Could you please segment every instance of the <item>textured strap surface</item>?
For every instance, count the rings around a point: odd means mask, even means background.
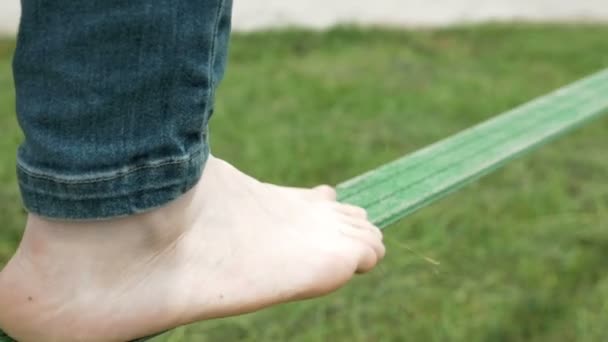
[[[473,180],[495,169],[510,160],[580,125],[588,120],[608,112],[608,68],[584,79],[539,98],[462,132],[338,185],[339,201],[355,204],[367,209],[370,219],[380,227],[384,228],[417,210],[462,187]],[[14,341],[0,330],[0,342],[10,342]],[[135,340],[146,342],[151,337]]]
[[[366,208],[370,217],[379,227],[384,228],[398,220],[497,168],[506,162],[578,126],[583,123],[608,111],[608,68],[593,75],[530,102],[392,162],[338,185],[339,200]]]

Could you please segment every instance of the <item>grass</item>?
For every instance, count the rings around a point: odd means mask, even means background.
[[[386,230],[387,258],[377,270],[352,282],[344,289],[322,299],[280,306],[257,313],[183,327],[161,336],[157,341],[608,341],[608,158],[608,119],[595,122],[398,223]],[[608,65],[608,25],[514,25],[458,27],[433,31],[404,31],[373,29],[339,28],[320,33],[294,30],[234,35],[227,77],[218,94],[217,110],[211,127],[213,152],[266,181],[306,186],[326,182],[334,184],[428,144]],[[19,239],[24,221],[14,174],[15,150],[21,138],[14,116],[14,97],[10,72],[11,41],[0,42],[0,223],[0,266],[10,257]],[[435,266],[427,257],[441,263]]]

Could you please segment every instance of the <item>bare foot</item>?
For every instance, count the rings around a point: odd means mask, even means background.
[[[48,221],[34,215],[29,216],[24,237],[15,255],[0,274],[0,326],[18,341],[126,341],[196,321],[254,311],[274,304],[324,295],[344,285],[355,273],[370,271],[385,253],[381,232],[368,221],[364,209],[337,203],[333,189],[324,186],[313,189],[293,189],[262,183],[242,173],[227,163],[211,156],[197,186],[179,199],[151,212],[119,219],[93,222],[68,222]]]

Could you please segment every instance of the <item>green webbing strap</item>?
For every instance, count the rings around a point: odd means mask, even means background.
[[[608,69],[607,69],[539,98],[453,136],[338,185],[337,188],[340,201],[358,205],[367,209],[370,219],[379,227],[384,228],[411,213],[462,187],[473,180],[495,169],[510,160],[578,126],[583,123],[608,111]],[[0,331],[0,342],[9,342],[14,341]],[[145,341],[150,338],[143,338],[136,341]]]
[[[381,228],[385,227],[493,170],[510,160],[604,113],[608,110],[608,68],[600,72],[530,102],[413,153],[338,185],[339,200],[366,208],[372,221]]]

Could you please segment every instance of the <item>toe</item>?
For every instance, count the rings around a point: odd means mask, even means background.
[[[361,274],[366,273],[372,270],[377,264],[380,259],[377,253],[372,247],[366,246],[362,251],[361,256],[355,273]]]
[[[329,200],[335,201],[337,199],[337,195],[336,190],[332,187],[328,185],[320,185],[318,186],[313,188],[312,190],[319,198]]]
[[[356,228],[365,230],[371,232],[375,237],[381,241],[383,240],[383,234],[381,230],[377,227],[368,221],[359,221],[354,224]]]
[[[339,204],[337,209],[339,211],[347,216],[360,219],[367,220],[368,216],[367,211],[364,209],[360,207],[354,205],[348,204],[341,204],[343,203]]]
[[[344,222],[350,226],[355,229],[368,231],[368,232],[372,233],[375,237],[381,241],[383,240],[383,234],[381,230],[372,223],[365,219],[357,217],[350,216],[346,216],[342,218],[342,222]]]
[[[382,234],[378,228],[370,224],[367,226],[355,227],[351,225],[343,228],[342,233],[353,240],[360,245],[363,250],[360,260],[360,264],[371,265],[371,267],[384,257],[386,252],[385,247],[382,241]],[[358,268],[367,269],[364,265]],[[368,253],[373,251],[373,255]]]

